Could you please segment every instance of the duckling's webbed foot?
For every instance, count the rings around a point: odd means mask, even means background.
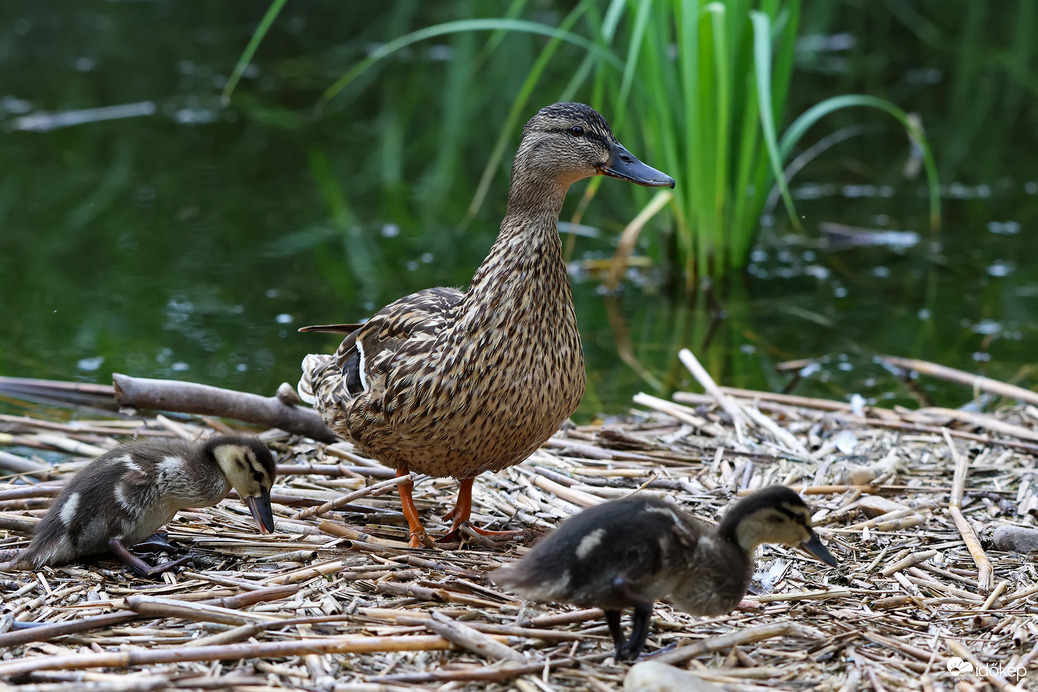
[[[185,552],[182,547],[171,542],[166,531],[158,531],[150,537],[139,543],[133,546],[132,550],[137,553],[158,553],[162,552],[173,553]]]
[[[146,578],[150,578],[193,560],[192,556],[188,555],[178,559],[153,566],[148,564],[129,549],[118,538],[111,538],[108,542],[109,550],[118,557],[137,575]]]

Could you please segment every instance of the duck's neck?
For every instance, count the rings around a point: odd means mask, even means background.
[[[570,291],[558,231],[558,219],[568,187],[549,177],[542,178],[514,168],[507,211],[498,236],[486,258],[477,271],[469,288],[469,295],[506,291],[515,294],[512,290],[516,284],[528,284],[553,278],[544,288]]]
[[[166,467],[162,467],[162,483],[168,498],[185,508],[190,507],[211,506],[227,495],[230,489],[230,484],[213,458],[201,452],[183,456],[183,464]]]

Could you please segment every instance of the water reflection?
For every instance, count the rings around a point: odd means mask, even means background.
[[[265,6],[217,2],[191,7],[171,0],[86,6],[68,1],[0,4],[0,63],[6,78],[0,98],[0,167],[18,173],[0,178],[0,374],[107,382],[114,370],[140,376],[177,377],[264,393],[297,378],[303,354],[337,347],[336,337],[296,334],[298,324],[356,320],[400,296],[433,285],[465,286],[493,240],[504,205],[507,168],[498,171],[487,200],[467,226],[461,226],[494,137],[523,82],[514,65],[531,57],[519,49],[508,61],[479,63],[489,91],[477,113],[466,111],[447,87],[451,55],[472,46],[446,43],[406,52],[317,118],[312,110],[319,93],[380,41],[399,33],[399,18],[384,7],[318,2],[287,8],[229,107],[220,106],[219,91]],[[953,406],[971,393],[931,380],[908,385],[878,357],[887,353],[915,356],[1006,379],[1034,360],[1031,345],[1038,337],[1038,262],[1026,232],[1035,217],[1031,130],[988,118],[982,132],[955,133],[943,126],[947,102],[931,103],[933,86],[954,78],[957,63],[912,58],[916,64],[891,68],[899,103],[919,110],[938,151],[959,141],[975,156],[944,185],[948,222],[940,238],[930,237],[919,184],[903,177],[903,142],[868,123],[796,172],[794,191],[807,233],[794,232],[779,214],[768,218],[747,274],[685,296],[663,258],[674,241],[663,227],[646,228],[616,290],[604,289],[600,273],[615,250],[616,235],[639,208],[628,190],[601,195],[577,224],[563,224],[590,373],[582,415],[623,411],[636,391],[690,386],[676,351],[688,346],[722,384],[911,405],[921,394]],[[805,62],[815,54],[855,85],[853,45],[889,45],[834,26],[832,32],[802,39],[799,49]],[[793,85],[808,102],[832,89],[824,70]],[[555,101],[569,74],[537,86],[537,103]],[[847,12],[883,11],[883,3],[863,3]],[[452,10],[429,2],[430,21]],[[976,146],[983,135],[1013,146]],[[579,185],[563,217],[578,207]]]

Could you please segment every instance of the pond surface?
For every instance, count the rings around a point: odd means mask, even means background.
[[[219,92],[265,8],[255,3],[116,2],[97,5],[66,2],[4,2],[0,13],[0,288],[0,374],[108,383],[112,372],[182,379],[268,394],[282,381],[296,382],[303,354],[335,349],[334,336],[296,333],[305,324],[357,320],[399,296],[432,285],[465,286],[493,240],[507,194],[507,160],[496,173],[488,197],[471,220],[463,223],[489,152],[524,74],[494,77],[484,106],[459,112],[445,96],[449,49],[435,44],[402,56],[323,114],[312,111],[318,95],[377,43],[409,30],[403,12],[316,2],[287,7],[228,106]],[[664,228],[647,229],[642,250],[649,266],[632,269],[619,292],[604,291],[596,268],[613,253],[618,230],[638,211],[632,191],[618,181],[606,181],[574,234],[563,233],[573,263],[574,295],[588,359],[589,387],[580,415],[621,413],[634,393],[691,386],[675,354],[688,346],[722,384],[847,399],[854,393],[888,404],[930,400],[954,406],[971,397],[969,390],[930,380],[907,384],[880,361],[882,353],[916,357],[1032,387],[1038,313],[1038,263],[1030,238],[1038,211],[1033,97],[961,127],[949,113],[967,71],[953,51],[955,6],[927,19],[947,39],[935,48],[894,19],[877,20],[881,2],[840,15],[815,20],[835,47],[805,54],[804,72],[795,81],[791,113],[834,93],[869,90],[919,111],[944,170],[943,228],[936,234],[927,225],[924,180],[904,176],[910,146],[893,124],[868,116],[861,134],[835,146],[799,172],[793,182],[805,233],[795,232],[782,215],[768,217],[747,272],[689,296],[668,283],[657,250],[667,242]],[[637,124],[627,121],[618,137],[651,165],[652,153],[638,150]],[[531,103],[556,101],[562,80],[538,86]],[[570,218],[585,184],[575,185],[562,218]],[[885,45],[881,68],[864,48]],[[986,17],[996,42],[1005,18]],[[788,361],[805,361],[800,369],[779,368]]]

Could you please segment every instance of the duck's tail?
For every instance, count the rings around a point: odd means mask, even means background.
[[[297,386],[297,392],[302,400],[315,408],[324,374],[334,363],[334,355],[310,354],[303,359],[302,366],[302,376]]]

